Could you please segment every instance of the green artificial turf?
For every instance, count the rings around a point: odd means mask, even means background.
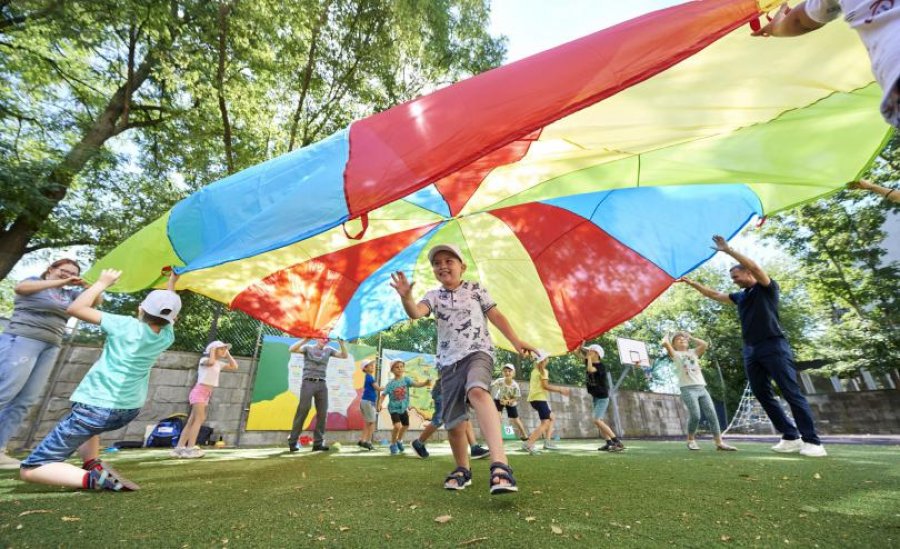
[[[657,546],[702,547],[717,545],[773,547],[900,547],[900,446],[830,445],[828,458],[818,459],[773,454],[767,444],[739,442],[739,453],[715,452],[708,441],[700,452],[689,452],[681,442],[630,441],[622,454],[601,453],[589,442],[562,442],[562,450],[531,457],[514,450],[509,453],[521,489],[517,495],[488,496],[488,460],[473,463],[474,485],[461,493],[442,490],[442,479],[453,467],[446,443],[430,445],[434,455],[426,460],[416,459],[409,449],[406,456],[390,457],[385,450],[369,453],[346,447],[340,453],[310,454],[306,449],[291,456],[278,449],[213,450],[202,460],[171,460],[163,450],[131,450],[105,456],[123,474],[143,487],[135,493],[73,491],[21,483],[15,471],[0,471],[0,547],[92,546],[205,547],[209,546],[418,547],[482,546],[487,547],[545,547],[550,544],[639,547]],[[435,518],[452,517],[440,524]]]

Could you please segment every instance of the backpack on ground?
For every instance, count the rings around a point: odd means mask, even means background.
[[[206,425],[202,425],[199,429],[197,438],[196,445],[201,446],[208,445],[212,444],[212,437],[214,429]]]
[[[175,414],[158,422],[156,426],[148,437],[146,443],[146,447],[175,447],[180,437],[187,415],[185,414]]]

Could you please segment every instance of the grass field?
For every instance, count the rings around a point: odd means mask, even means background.
[[[487,460],[473,463],[475,485],[461,493],[442,490],[442,477],[453,468],[447,444],[432,444],[433,457],[420,461],[409,449],[406,456],[391,457],[383,450],[367,454],[347,447],[341,453],[288,455],[280,449],[211,450],[203,460],[171,460],[163,450],[132,450],[109,455],[108,461],[143,488],[136,493],[82,492],[20,483],[16,471],[0,472],[0,547],[92,546],[203,547],[209,546],[312,547],[544,547],[550,544],[631,547],[663,546],[702,547],[717,545],[773,547],[900,547],[900,446],[830,445],[828,458],[816,459],[774,454],[762,443],[739,443],[739,453],[715,452],[708,441],[701,452],[688,452],[682,442],[630,441],[628,450],[620,454],[600,453],[588,442],[562,442],[562,450],[532,457],[513,450],[510,455],[521,490],[516,496],[488,496]]]

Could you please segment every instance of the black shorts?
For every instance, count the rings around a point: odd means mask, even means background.
[[[552,412],[549,405],[547,401],[530,401],[529,403],[533,409],[537,412],[541,421],[550,420]]]
[[[498,399],[494,399],[495,405],[498,412],[502,413],[503,409],[506,408],[508,418],[513,419],[517,419],[519,416],[517,406],[502,405]]]
[[[409,427],[409,418],[408,411],[405,411],[401,413],[390,413],[391,420],[393,424],[399,423],[403,426]]]

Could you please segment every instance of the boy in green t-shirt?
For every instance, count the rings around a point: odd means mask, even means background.
[[[144,299],[138,310],[138,318],[102,312],[92,307],[96,297],[120,278],[121,271],[107,269],[102,272],[97,281],[68,307],[67,313],[83,321],[97,324],[108,335],[101,356],[85,376],[70,398],[73,403],[71,410],[21,464],[20,475],[23,481],[87,489],[138,490],[138,486],[99,460],[99,434],[125,427],[137,416],[146,399],[151,369],[158,358],[174,341],[174,331],[172,327],[181,308],[181,300],[174,290],[177,277],[174,273],[169,278],[167,290],[154,290]],[[84,461],[81,469],[64,461],[77,450]]]
[[[384,386],[376,406],[376,411],[381,412],[384,397],[388,397],[388,410],[393,425],[390,449],[391,455],[396,455],[405,451],[403,444],[403,437],[409,426],[408,410],[410,401],[409,394],[409,387],[425,387],[431,384],[430,380],[414,381],[409,377],[404,375],[405,367],[405,361],[397,359],[391,362],[390,371],[395,377]]]

